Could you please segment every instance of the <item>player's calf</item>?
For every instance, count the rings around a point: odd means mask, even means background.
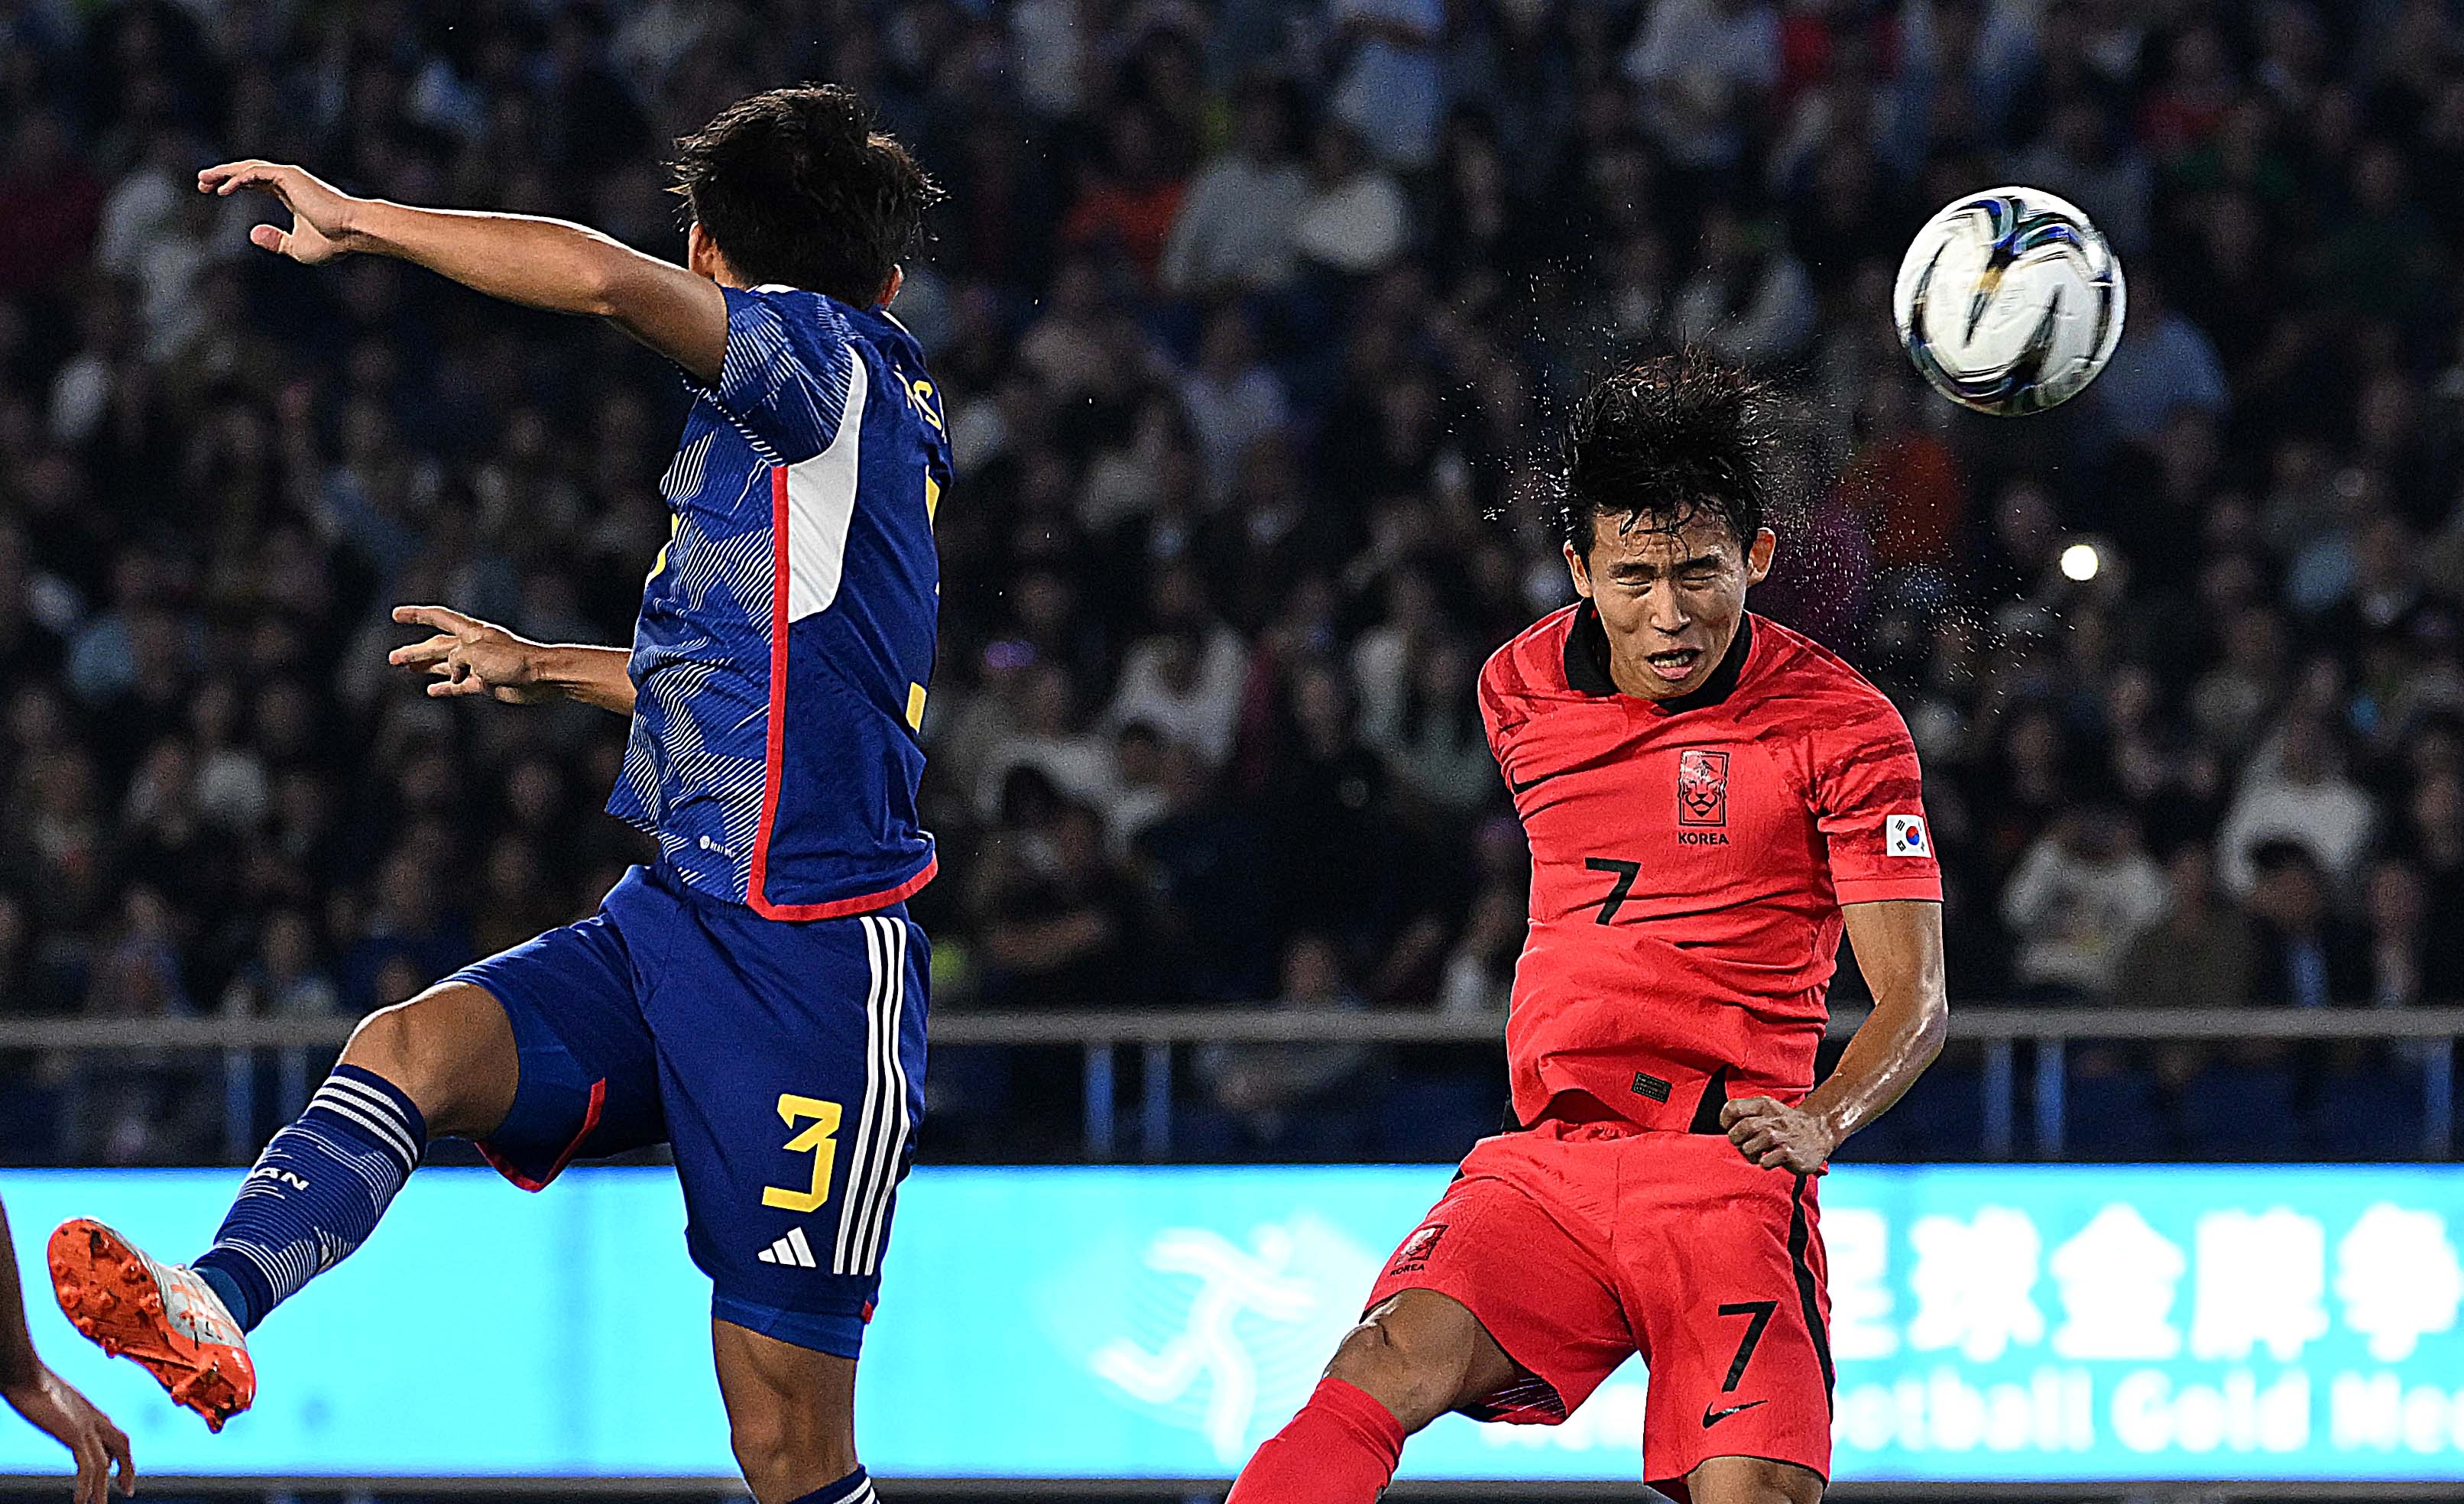
[[[1346,1380],[1331,1376],[1322,1381],[1300,1411],[1278,1433],[1262,1444],[1234,1484],[1225,1504],[1375,1504],[1394,1477],[1407,1430],[1377,1399]]]
[[[50,1267],[62,1308],[91,1340],[143,1363],[182,1404],[198,1410],[214,1429],[252,1402],[255,1383],[244,1338],[276,1305],[361,1246],[420,1161],[429,1130],[479,1135],[495,1126],[509,1110],[519,1072],[513,1035],[501,1006],[478,986],[444,985],[363,1022],[299,1119],[275,1134],[245,1180],[210,1248],[189,1267],[156,1261],[101,1225],[81,1221],[65,1224],[52,1241]]]
[[[732,1449],[758,1504],[871,1504],[872,1493],[856,1457],[853,1427],[854,1360],[829,1355],[769,1338],[728,1321],[713,1321],[718,1382],[729,1418]]]
[[[514,1037],[501,1006],[482,988],[449,984],[364,1020],[300,1119],[279,1131],[260,1154],[209,1249],[193,1266],[244,1329],[252,1330],[279,1303],[363,1243],[422,1158],[429,1131],[477,1135],[495,1127],[510,1107],[518,1072]]]

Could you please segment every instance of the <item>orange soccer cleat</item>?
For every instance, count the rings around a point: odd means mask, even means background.
[[[198,1412],[213,1432],[254,1401],[255,1378],[243,1331],[209,1287],[188,1267],[157,1262],[116,1231],[92,1219],[77,1218],[63,1224],[51,1234],[46,1256],[59,1305],[77,1330],[111,1355],[132,1358],[165,1385],[174,1403]]]

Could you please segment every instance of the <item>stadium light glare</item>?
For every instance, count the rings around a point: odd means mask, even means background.
[[[2059,567],[2065,577],[2074,582],[2084,583],[2094,579],[2100,571],[2101,560],[2098,550],[2091,544],[2082,542],[2073,544],[2064,549],[2059,559]]]

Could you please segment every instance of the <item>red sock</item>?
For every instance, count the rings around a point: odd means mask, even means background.
[[[1235,1484],[1225,1504],[1374,1504],[1392,1479],[1406,1436],[1401,1426],[1376,1399],[1351,1383],[1331,1378],[1322,1381],[1307,1404],[1278,1434],[1262,1444]]]

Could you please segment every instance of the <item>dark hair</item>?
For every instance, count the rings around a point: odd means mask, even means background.
[[[1749,545],[1763,524],[1767,482],[1762,469],[1771,435],[1755,410],[1763,388],[1743,371],[1692,349],[1635,365],[1596,383],[1576,404],[1567,429],[1565,470],[1557,507],[1560,537],[1578,554],[1588,556],[1595,541],[1595,522],[1603,514],[1622,518],[1622,526],[1679,533],[1705,509],[1720,517],[1743,545]]]
[[[2248,857],[2253,869],[2261,875],[2272,876],[2286,871],[2295,871],[2315,880],[2324,880],[2324,870],[2310,849],[2294,840],[2278,837],[2260,841],[2249,849]]]
[[[784,284],[823,293],[859,307],[871,305],[893,267],[919,243],[923,213],[942,192],[897,141],[871,128],[870,112],[857,96],[841,86],[803,84],[774,89],[740,100],[678,144],[673,186],[737,274],[754,285]]]

